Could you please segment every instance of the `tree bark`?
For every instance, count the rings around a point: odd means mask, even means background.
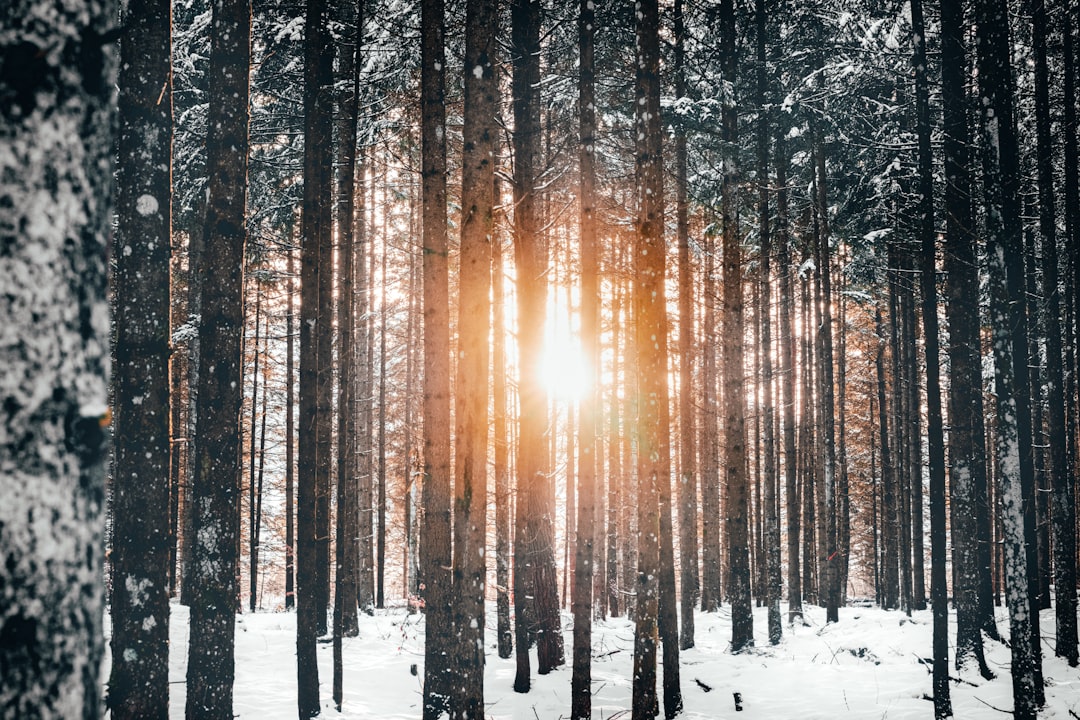
[[[462,208],[458,316],[459,343],[455,394],[455,458],[453,584],[453,622],[456,644],[453,661],[458,667],[458,681],[451,716],[454,720],[484,718],[485,553],[487,493],[488,405],[491,261],[497,98],[495,39],[498,13],[496,0],[469,0],[466,7],[465,97],[461,204]]]
[[[793,272],[788,233],[788,205],[787,172],[789,162],[785,145],[783,128],[778,124],[776,128],[775,144],[777,199],[777,221],[776,226],[780,299],[779,306],[781,381],[783,408],[783,430],[785,485],[785,497],[787,517],[788,585],[788,622],[794,624],[796,616],[802,621],[802,594],[799,545],[800,525],[800,511],[797,472],[795,405],[795,336],[793,326],[794,302],[792,283]]]
[[[1033,476],[1030,408],[1024,403],[1028,379],[1020,216],[1018,192],[1020,179],[1011,78],[1007,3],[997,0],[982,0],[976,3],[978,63],[983,137],[984,186],[987,209],[987,251],[991,298],[990,319],[997,399],[997,437],[995,451],[1001,469],[999,478],[1004,536],[1006,594],[1010,615],[1014,717],[1020,720],[1036,717],[1036,708],[1043,703],[1039,653],[1032,641],[1032,628],[1037,626],[1038,611],[1033,602],[1031,549]]]
[[[579,68],[578,89],[579,115],[579,185],[580,197],[581,335],[584,359],[591,381],[581,399],[578,433],[580,455],[576,552],[572,605],[574,619],[571,691],[571,717],[575,720],[586,720],[591,717],[591,681],[593,588],[597,485],[597,431],[600,422],[598,386],[600,351],[598,252],[595,211],[595,145],[596,137],[594,39],[595,10],[593,0],[581,0],[578,17]]]
[[[1043,281],[1042,312],[1047,361],[1046,367],[1050,480],[1052,491],[1052,515],[1056,634],[1055,654],[1066,659],[1074,668],[1078,663],[1076,569],[1075,499],[1073,493],[1073,480],[1068,467],[1069,443],[1067,439],[1062,358],[1062,333],[1055,196],[1047,47],[1047,10],[1045,0],[1032,0],[1033,43],[1035,52],[1035,88],[1037,135],[1037,158]],[[1062,24],[1063,36],[1074,32],[1069,25]],[[1066,103],[1075,102],[1073,95],[1065,94]]]
[[[667,337],[663,227],[663,175],[661,150],[659,10],[656,0],[640,0],[636,5],[636,79],[635,83],[636,175],[639,185],[634,271],[633,315],[638,432],[638,546],[632,700],[632,719],[654,718],[660,710],[656,690],[657,634],[660,564],[660,531],[659,484],[671,480],[663,476],[669,450],[668,427],[662,423],[668,407],[667,372]]]
[[[232,719],[234,667],[234,612],[238,597],[237,560],[240,441],[239,415],[242,404],[241,350],[243,326],[243,272],[246,223],[250,41],[250,5],[242,0],[215,5],[211,32],[209,132],[207,142],[209,197],[204,233],[206,239],[202,317],[198,331],[202,358],[212,362],[214,370],[199,373],[196,434],[198,441],[193,480],[195,556],[188,663],[186,717]]]
[[[680,650],[694,647],[694,609],[700,594],[698,571],[697,512],[697,463],[695,401],[693,378],[695,337],[694,332],[693,273],[690,254],[687,175],[687,150],[686,133],[681,119],[675,118],[675,143],[676,223],[678,255],[679,360],[679,428],[680,436],[679,516],[681,599],[681,617]],[[675,60],[675,92],[677,99],[687,95],[685,63],[685,25],[683,0],[676,0],[674,8]]]
[[[929,102],[929,85],[926,72],[927,64],[922,0],[910,0],[913,35],[913,66],[915,74],[915,88],[918,148],[918,185],[917,232],[920,244],[920,290],[923,321],[926,386],[927,440],[930,482],[931,562],[931,598],[933,622],[933,697],[935,718],[944,718],[953,715],[949,682],[948,643],[948,594],[946,571],[946,505],[944,437],[941,405],[939,335],[936,271],[936,233],[934,224],[933,181],[933,160],[931,146],[931,122]]]
[[[170,535],[169,387],[172,104],[170,78],[171,15],[169,2],[146,2],[126,6],[123,21],[128,31],[122,38],[119,104],[120,128],[117,174],[118,196],[114,287],[116,295],[113,405],[116,409],[112,499],[111,571],[112,664],[107,702],[112,718],[166,718],[169,710],[168,666]],[[180,397],[171,400],[179,408]]]
[[[423,720],[434,720],[449,713],[453,677],[452,673],[453,635],[451,609],[452,587],[450,379],[449,293],[445,119],[445,24],[443,0],[424,0],[421,5],[422,56],[421,63],[421,121],[423,284],[424,347],[423,352],[423,530],[420,543],[421,585],[426,611]]]
[[[7,717],[59,716],[90,720],[102,715],[100,669],[104,649],[102,624],[104,588],[102,562],[108,378],[109,310],[106,298],[107,252],[112,220],[112,159],[114,150],[116,58],[104,40],[115,31],[117,4],[92,0],[56,6],[43,14],[38,3],[18,0],[2,7],[4,73],[0,78],[0,129],[6,149],[0,159],[0,243],[5,249],[2,264],[5,289],[0,305],[4,321],[0,336],[0,390],[5,408],[0,427],[0,567],[4,568],[0,655],[4,676],[0,689],[0,715]],[[39,215],[42,207],[61,209],[46,224]]]
[[[320,406],[319,373],[320,369],[318,336],[332,333],[330,315],[324,314],[320,299],[321,275],[330,272],[329,263],[323,263],[323,245],[329,243],[330,228],[321,207],[330,190],[329,157],[331,130],[329,86],[332,80],[332,53],[327,25],[328,9],[325,0],[312,0],[307,5],[305,19],[305,73],[304,106],[305,111],[304,198],[301,225],[301,283],[299,383],[299,405],[296,544],[298,713],[301,719],[317,716],[320,711],[318,668],[316,658],[316,638],[325,625],[326,607],[321,585],[318,504],[320,485],[316,466],[320,454],[327,449],[320,436],[329,426],[319,418],[325,408]]]

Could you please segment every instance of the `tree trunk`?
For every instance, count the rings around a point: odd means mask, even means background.
[[[378,486],[376,506],[376,591],[375,606],[380,609],[385,608],[386,508],[387,478],[386,467],[386,343],[388,313],[386,296],[387,276],[387,256],[389,252],[388,236],[386,232],[386,212],[383,212],[383,249],[381,261],[380,306],[379,375],[379,387],[378,444],[379,466]]]
[[[237,544],[239,536],[238,496],[241,387],[241,338],[243,330],[243,270],[247,176],[250,7],[245,1],[216,6],[212,24],[208,153],[209,200],[204,232],[206,252],[201,273],[204,282],[202,319],[199,331],[202,357],[213,360],[215,371],[200,373],[196,436],[203,439],[198,443],[192,495],[196,499],[192,530],[196,539],[187,682],[187,717],[232,718],[234,608],[237,601]]]
[[[620,382],[620,330],[622,323],[621,288],[616,281],[612,288],[612,380],[610,394],[609,423],[609,447],[607,555],[607,603],[611,617],[619,617],[622,604],[620,596],[619,566],[620,530],[627,514],[622,509],[622,489],[625,485],[624,468],[622,464],[620,420],[621,416],[618,391]],[[624,578],[627,568],[623,565]]]
[[[327,25],[329,16],[325,0],[310,0],[305,17],[305,108],[304,201],[302,219],[299,397],[296,546],[298,711],[301,719],[316,716],[320,711],[318,668],[316,658],[316,639],[325,623],[326,607],[324,603],[321,584],[317,505],[320,488],[316,463],[325,446],[319,435],[329,427],[320,420],[319,372],[320,368],[318,336],[331,334],[331,319],[320,303],[321,274],[330,272],[329,263],[323,263],[323,245],[329,243],[330,228],[321,207],[330,190],[330,151],[331,128],[329,85],[332,81],[332,53]]]
[[[941,403],[938,310],[936,275],[936,238],[933,201],[933,160],[931,148],[931,122],[929,102],[929,85],[926,73],[927,64],[922,0],[910,0],[913,35],[913,66],[915,74],[915,88],[918,147],[918,188],[917,231],[920,244],[920,290],[923,321],[926,385],[927,443],[928,448],[931,537],[931,598],[933,622],[933,697],[935,718],[941,719],[953,715],[949,679],[948,646],[948,594],[946,570],[947,559],[945,465],[943,423]]]
[[[597,430],[600,423],[599,388],[591,382],[581,399],[578,434],[580,453],[576,556],[572,603],[574,621],[571,690],[571,719],[586,720],[591,717],[591,680],[593,589],[597,477]],[[578,16],[579,61],[578,95],[579,99],[580,264],[581,270],[581,336],[585,363],[591,380],[599,378],[600,304],[598,252],[595,211],[595,146],[596,136],[595,99],[594,29],[595,15],[593,0],[581,0]]]
[[[770,222],[768,170],[768,155],[771,119],[766,100],[768,83],[767,60],[767,14],[765,0],[756,0],[755,7],[757,64],[756,85],[758,113],[757,134],[757,170],[760,247],[759,282],[759,309],[761,333],[761,357],[763,396],[763,506],[760,510],[764,520],[764,533],[767,621],[769,642],[774,645],[780,642],[782,635],[782,623],[779,606],[780,595],[782,591],[777,474],[778,467],[774,433],[775,421],[771,303],[772,298],[771,283],[772,240]]]
[[[294,368],[295,347],[294,336],[294,298],[295,252],[292,246],[286,248],[287,258],[287,281],[286,290],[287,300],[286,323],[286,364],[285,387],[286,392],[285,469],[285,505],[284,509],[286,525],[285,536],[285,609],[291,609],[295,604],[294,580],[295,574],[295,533],[294,520],[296,512],[294,494],[295,472],[295,421]]]
[[[492,246],[493,268],[493,349],[492,353],[493,385],[494,472],[495,498],[496,583],[498,656],[504,659],[510,658],[513,648],[513,631],[511,625],[510,602],[510,502],[511,498],[507,407],[507,370],[505,346],[506,340],[504,286],[504,266],[502,241],[495,241]]]
[[[659,10],[656,0],[641,0],[636,6],[637,69],[635,86],[636,174],[639,185],[634,269],[633,314],[636,387],[638,429],[638,546],[632,700],[632,719],[639,720],[656,717],[659,707],[656,690],[657,631],[661,550],[660,546],[659,485],[671,479],[664,476],[669,448],[668,429],[664,422],[668,406],[667,373],[667,337],[663,227],[663,176],[661,151]]]
[[[115,380],[112,403],[115,408],[112,506],[111,571],[112,664],[107,702],[112,718],[165,718],[168,714],[169,695],[168,676],[170,508],[169,412],[171,188],[172,88],[159,83],[169,76],[171,21],[169,2],[149,2],[126,5],[123,22],[128,31],[122,38],[119,104],[120,126],[117,173],[118,196],[115,263]],[[0,715],[19,714],[10,704],[0,702]],[[35,710],[47,715],[48,701]],[[9,503],[10,490],[4,490],[5,503]],[[179,408],[180,397],[171,400]]]
[[[957,619],[956,668],[975,661],[984,677],[991,675],[984,658],[980,606],[982,599],[980,545],[989,548],[989,538],[981,538],[978,512],[986,513],[986,461],[982,443],[984,439],[976,259],[973,216],[970,194],[970,131],[966,108],[964,29],[962,4],[954,0],[941,0],[942,54],[942,101],[944,112],[945,213],[946,225],[944,256],[946,308],[949,330],[949,447],[953,558],[956,579],[953,592]],[[980,483],[982,502],[977,501]]]
[[[257,606],[258,572],[256,537],[256,481],[257,455],[256,450],[258,417],[259,383],[259,354],[261,315],[261,294],[258,280],[254,280],[255,292],[255,326],[252,357],[252,394],[249,430],[248,473],[248,541],[249,563],[249,611],[254,612]]]
[[[455,456],[453,586],[452,610],[456,647],[453,651],[458,681],[451,716],[455,720],[484,718],[485,545],[487,518],[488,397],[491,269],[491,241],[493,229],[495,136],[498,89],[495,78],[497,10],[496,0],[468,0],[466,12],[465,92],[463,140],[460,261],[458,319],[459,344],[455,393]]]
[[[676,220],[678,255],[679,359],[679,425],[680,437],[679,516],[681,597],[681,620],[680,648],[685,650],[694,647],[694,611],[700,592],[698,572],[697,511],[697,463],[695,401],[693,379],[694,355],[693,273],[690,254],[688,205],[686,132],[681,122],[676,118],[675,147]],[[681,98],[687,95],[685,72],[685,28],[683,0],[675,0],[674,11],[676,97]]]
[[[367,152],[363,146],[358,149],[355,199],[356,203],[354,243],[357,250],[355,279],[357,307],[355,313],[362,321],[356,329],[357,384],[356,439],[358,460],[357,481],[357,540],[356,547],[357,603],[360,611],[371,616],[375,604],[374,529],[373,511],[374,501],[373,412],[373,297],[375,252],[373,247],[374,230],[368,226],[375,205],[373,188],[369,202],[369,190],[365,176],[367,165]]]
[[[0,8],[0,23],[5,29],[4,72],[0,79],[0,127],[5,149],[0,161],[4,200],[0,207],[0,242],[4,246],[3,414],[0,426],[0,554],[3,570],[4,615],[0,625],[0,667],[4,667],[0,696],[0,715],[7,717],[59,717],[93,719],[101,716],[101,667],[103,651],[103,510],[107,453],[109,312],[106,296],[107,254],[112,222],[112,161],[114,149],[114,55],[104,47],[115,38],[116,3],[91,0],[58,5],[44,12],[37,2],[15,0]],[[163,483],[167,478],[167,450],[155,452]],[[63,209],[43,223],[42,208]],[[150,205],[136,196],[134,212]]]
[[[1020,173],[1013,106],[1007,4],[999,0],[982,0],[976,4],[978,61],[983,137],[984,186],[987,208],[987,248],[991,296],[991,326],[997,400],[997,440],[995,449],[1000,468],[999,484],[1002,504],[1007,602],[1010,613],[1014,715],[1018,720],[1036,717],[1036,708],[1043,703],[1039,652],[1031,640],[1038,616],[1032,593],[1032,502],[1033,478],[1030,407],[1025,403],[1028,378],[1025,318],[1023,314],[1023,284],[1019,191]]]
[[[451,457],[449,288],[445,124],[445,24],[443,0],[424,0],[421,5],[422,56],[421,63],[421,122],[423,282],[424,347],[423,352],[423,530],[420,541],[421,585],[426,613],[423,720],[434,720],[449,713],[453,679],[452,668],[453,646],[451,568]]]
[[[340,622],[342,636],[355,637],[359,631],[355,598],[357,594],[358,516],[356,397],[357,382],[355,302],[356,258],[356,206],[355,199],[357,123],[360,86],[359,79],[363,38],[357,28],[363,27],[362,0],[338,0],[335,14],[339,16],[346,34],[335,48],[338,56],[338,83],[348,88],[338,93],[337,146],[339,168],[334,189],[338,243],[339,293],[337,308],[338,356],[337,532],[335,602],[335,627]],[[343,597],[339,607],[336,597],[339,593]]]
[[[209,196],[204,235],[206,240],[202,318],[199,329],[201,356],[213,363],[214,371],[199,373],[196,435],[199,439],[193,478],[195,553],[188,662],[186,717],[232,719],[234,664],[234,612],[237,600],[237,560],[240,439],[239,417],[242,403],[241,352],[243,325],[243,271],[246,219],[250,37],[250,5],[242,0],[216,5],[211,30],[209,133],[207,140]]]
[[[1056,634],[1055,654],[1066,659],[1074,668],[1078,663],[1076,571],[1075,499],[1068,464],[1069,445],[1065,417],[1065,399],[1063,394],[1062,337],[1056,215],[1053,166],[1054,150],[1052,146],[1047,49],[1047,10],[1045,0],[1033,0],[1033,41],[1035,53],[1035,88],[1038,154],[1037,158],[1043,279],[1042,312],[1047,361],[1046,365],[1050,483],[1052,495],[1052,515]],[[1062,24],[1063,35],[1070,36],[1073,31],[1069,24]],[[1065,94],[1066,103],[1076,102],[1073,95]]]
[[[554,548],[555,532],[554,486],[545,446],[548,435],[548,400],[542,377],[542,362],[547,300],[548,247],[546,235],[541,228],[541,209],[537,192],[540,156],[540,4],[535,0],[517,0],[511,5],[513,78],[512,83],[514,122],[514,241],[517,272],[521,406],[518,457],[518,524],[526,533],[517,535],[515,556],[524,562],[515,562],[515,589],[518,573],[528,573],[531,592],[515,593],[517,604],[524,604],[526,595],[532,596],[525,613],[517,613],[518,623],[525,622],[536,637],[538,674],[546,674],[563,662],[563,654]],[[528,644],[519,629],[517,643],[518,662],[515,689],[521,693],[529,688]]]
[[[775,141],[777,200],[777,222],[776,226],[780,299],[779,308],[781,380],[783,408],[783,429],[785,484],[785,496],[787,516],[788,584],[788,622],[794,624],[796,616],[802,621],[802,596],[799,551],[800,513],[797,472],[794,376],[795,372],[795,336],[793,326],[794,302],[792,286],[793,271],[788,234],[788,199],[787,180],[788,158],[785,146],[783,128],[777,124]]]
[[[722,603],[722,591],[720,535],[719,468],[719,444],[716,351],[713,339],[716,335],[715,307],[716,303],[715,258],[715,238],[711,232],[705,234],[703,296],[704,312],[702,332],[702,400],[701,437],[702,549],[702,582],[701,609],[705,612],[715,612]]]

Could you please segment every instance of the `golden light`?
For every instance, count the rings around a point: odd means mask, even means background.
[[[581,399],[587,389],[591,386],[588,369],[584,359],[579,338],[571,327],[565,306],[554,301],[549,301],[548,320],[545,335],[545,346],[541,370],[544,385],[550,395],[561,402],[575,402]]]

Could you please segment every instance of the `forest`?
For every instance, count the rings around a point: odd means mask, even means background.
[[[747,717],[839,717],[812,693],[840,692],[847,717],[892,717],[989,717],[1078,717],[1077,478],[1080,468],[1080,172],[1077,127],[1080,8],[1071,0],[639,0],[623,2],[535,0],[9,0],[0,14],[0,718],[348,717],[725,718],[747,706]],[[890,642],[917,679],[893,714],[834,676],[785,707],[769,703],[815,664],[878,666]],[[270,653],[288,667],[287,692],[260,677],[261,704],[239,703],[242,679]],[[794,658],[784,679],[754,669]]]

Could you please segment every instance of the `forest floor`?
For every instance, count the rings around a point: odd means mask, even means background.
[[[696,648],[680,653],[680,668],[686,720],[737,718],[741,720],[932,719],[930,672],[931,618],[929,610],[912,615],[853,605],[840,609],[840,623],[826,625],[823,608],[808,607],[805,625],[784,625],[784,639],[776,646],[767,645],[765,609],[754,609],[756,647],[739,655],[729,654],[730,620],[727,606],[716,613],[696,615]],[[360,617],[360,637],[344,639],[344,704],[339,714],[331,701],[332,653],[330,642],[320,642],[318,652],[324,718],[417,720],[420,716],[424,626],[422,615],[408,614],[402,605]],[[242,719],[268,720],[296,718],[295,613],[259,612],[237,617],[235,712]],[[527,695],[512,692],[515,660],[496,657],[494,604],[488,604],[485,697],[490,719],[553,720],[569,717],[571,668],[569,664],[543,677],[536,676],[533,652],[533,688]],[[600,720],[629,719],[634,625],[622,618],[593,623],[593,718]],[[987,660],[996,678],[987,682],[975,671],[953,672],[952,701],[956,720],[1005,719],[1012,708],[1009,649],[1000,642],[987,641]],[[1041,616],[1047,703],[1040,718],[1080,718],[1080,672],[1053,655],[1054,618],[1051,610]],[[189,610],[173,603],[170,630],[171,718],[183,718]],[[572,617],[564,612],[566,655],[570,657]],[[1007,636],[1007,612],[998,607],[999,628]],[[734,693],[740,693],[743,710],[736,715]]]

